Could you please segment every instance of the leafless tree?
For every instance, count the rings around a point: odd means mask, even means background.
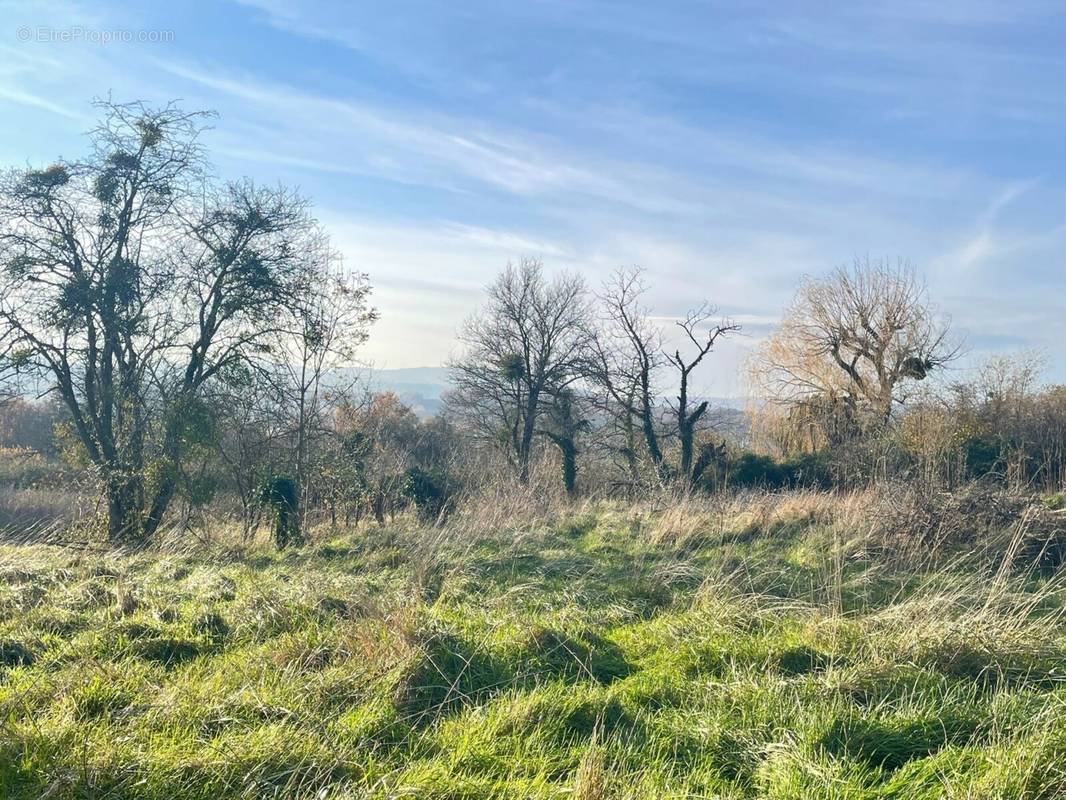
[[[588,306],[584,282],[577,276],[564,274],[548,279],[539,261],[527,259],[516,266],[509,265],[487,289],[487,302],[463,327],[458,337],[467,351],[450,365],[455,390],[449,402],[457,415],[484,439],[501,443],[524,483],[528,482],[538,420],[559,394],[580,379],[588,333]]]
[[[709,322],[716,314],[716,310],[704,303],[700,308],[688,312],[684,318],[676,323],[692,346],[691,352],[683,355],[679,346],[667,359],[677,374],[678,386],[677,404],[673,407],[674,423],[680,446],[680,473],[685,480],[693,483],[698,481],[708,464],[712,451],[708,448],[694,464],[693,462],[694,444],[698,423],[704,418],[709,406],[708,400],[701,400],[693,406],[689,394],[689,383],[691,374],[711,351],[720,338],[739,329],[737,324],[723,320],[716,323]]]
[[[665,462],[656,422],[657,373],[664,361],[661,330],[651,319],[649,310],[641,302],[647,288],[640,268],[619,268],[606,282],[598,298],[603,323],[591,339],[586,368],[592,383],[601,390],[601,408],[610,418],[616,431],[621,434],[621,443],[616,449],[625,457],[631,481],[639,479],[638,438],[642,441],[657,472],[663,475]]]
[[[199,402],[203,385],[228,369],[258,358],[269,335],[315,292],[316,265],[304,255],[316,229],[303,200],[285,189],[263,189],[244,181],[217,187],[205,178],[207,169],[198,140],[206,116],[169,107],[101,103],[102,122],[91,135],[90,156],[78,161],[61,161],[48,168],[10,171],[0,182],[0,349],[17,355],[21,371],[46,379],[68,408],[80,442],[99,474],[108,505],[108,534],[113,541],[148,537],[158,528],[177,488],[176,465],[181,457],[188,407]]]
[[[220,482],[236,500],[245,540],[252,538],[261,520],[263,509],[260,500],[263,481],[286,456],[286,439],[285,412],[274,380],[263,380],[262,365],[255,370],[244,367],[230,370],[204,387],[205,400],[215,417],[222,421],[212,442],[221,475]]]
[[[626,454],[631,477],[637,477],[636,432],[639,428],[645,450],[661,480],[677,475],[687,483],[696,482],[707,465],[706,459],[694,459],[696,432],[708,409],[708,401],[693,402],[690,393],[690,377],[721,338],[739,328],[728,321],[710,322],[715,312],[707,303],[689,312],[676,324],[694,350],[683,353],[681,344],[670,352],[665,349],[663,333],[641,301],[647,287],[640,268],[620,268],[606,283],[600,297],[604,324],[591,341],[587,362],[589,378],[601,391],[601,407],[610,417],[623,439],[622,452]],[[661,374],[668,366],[676,373],[677,397],[664,420],[659,397]],[[680,453],[676,467],[669,464],[662,441],[663,437],[678,438]]]
[[[256,362],[223,373],[205,386],[205,395],[217,417],[225,420],[213,442],[226,482],[239,500],[246,537],[252,534],[260,518],[259,497],[265,481],[272,477],[291,477],[297,489],[296,520],[305,524],[310,501],[322,500],[331,481],[325,473],[336,472],[340,433],[336,426],[338,408],[349,406],[362,394],[356,373],[357,353],[377,315],[367,302],[370,288],[366,275],[346,270],[323,236],[309,253],[322,265],[316,293],[295,313],[280,317],[278,327],[264,340]],[[330,498],[330,509],[335,512],[335,496]]]
[[[563,486],[568,495],[573,496],[576,492],[578,445],[578,438],[592,428],[586,407],[584,395],[567,388],[552,393],[552,403],[542,416],[535,432],[553,443],[558,449],[561,462],[561,471]]]
[[[944,411],[951,421],[953,431],[952,444],[963,447],[968,477],[988,477],[984,473],[996,471],[1017,488],[1032,484],[1061,487],[1066,466],[1066,392],[1062,386],[1043,385],[1040,379],[1045,363],[1042,354],[1030,351],[991,357],[979,365],[972,380],[952,383],[945,398]]]
[[[890,419],[894,405],[906,401],[908,387],[957,357],[959,349],[949,342],[949,324],[929,301],[925,285],[905,260],[894,264],[857,258],[851,266],[838,268],[823,278],[806,278],[779,328],[762,346],[752,366],[756,386],[771,399],[791,407],[834,408],[853,428],[861,417],[882,425]]]
[[[347,495],[349,508],[355,511],[357,519],[367,510],[379,524],[384,524],[387,516],[392,517],[403,503],[407,472],[411,467],[419,465],[419,456],[426,433],[413,410],[391,391],[369,395],[360,406],[346,405],[337,410],[337,429],[341,436],[336,490]]]
[[[367,338],[370,326],[377,317],[376,311],[368,306],[370,287],[366,274],[345,271],[326,240],[317,245],[315,258],[323,265],[321,283],[316,294],[303,305],[299,314],[292,317],[292,324],[282,328],[271,338],[275,364],[274,382],[289,433],[293,477],[298,491],[299,519],[304,520],[306,507],[302,501],[308,494],[313,478],[314,451],[321,440],[337,434],[332,425],[335,410],[353,394],[357,380],[352,373],[358,348]]]

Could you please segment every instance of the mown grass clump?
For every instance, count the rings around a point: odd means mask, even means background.
[[[1065,594],[1054,570],[1021,562],[1017,546],[946,549],[926,561],[905,559],[857,516],[866,501],[804,492],[725,504],[687,500],[662,511],[606,505],[504,531],[468,534],[460,517],[443,527],[421,528],[416,520],[336,534],[287,555],[251,548],[182,553],[76,554],[44,546],[0,547],[0,796],[15,798],[483,798],[901,798],[1048,798],[1066,796],[1066,630],[1061,617]]]

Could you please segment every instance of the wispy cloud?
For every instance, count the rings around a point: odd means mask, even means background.
[[[745,324],[746,336],[727,346],[715,366],[726,372],[776,319],[800,276],[846,262],[857,254],[909,257],[927,270],[934,295],[964,328],[1039,345],[1062,335],[1061,311],[1034,291],[1061,276],[1066,240],[1062,222],[1066,112],[1061,99],[1066,25],[1051,1],[1024,0],[1009,7],[986,0],[853,4],[828,15],[811,3],[661,5],[590,0],[502,4],[485,0],[448,4],[401,0],[385,11],[334,0],[253,0],[202,6],[194,16],[127,0],[53,7],[9,2],[1,6],[13,23],[176,29],[168,47],[0,45],[0,112],[20,121],[0,132],[0,151],[14,163],[77,151],[92,96],[106,95],[219,109],[222,115],[206,140],[222,174],[297,184],[310,197],[352,266],[370,271],[382,317],[367,354],[390,367],[440,362],[449,353],[456,327],[501,265],[525,255],[541,256],[550,269],[579,270],[593,286],[619,264],[643,264],[651,274],[650,304],[667,319],[705,298]],[[715,369],[709,381],[733,381]]]
[[[0,99],[20,105],[43,110],[68,119],[81,121],[86,120],[87,116],[64,106],[53,102],[44,97],[15,88],[0,86]]]

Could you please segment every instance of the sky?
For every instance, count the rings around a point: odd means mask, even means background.
[[[219,112],[205,140],[220,176],[296,186],[306,195],[350,267],[369,273],[380,318],[362,355],[380,369],[439,365],[458,352],[454,332],[477,307],[484,287],[510,260],[539,257],[548,271],[579,271],[594,288],[618,265],[640,265],[648,271],[649,304],[665,326],[705,299],[744,328],[703,366],[696,388],[715,396],[743,394],[742,365],[753,347],[773,328],[803,275],[818,275],[858,257],[906,258],[916,265],[973,362],[989,354],[1035,349],[1049,355],[1048,379],[1066,382],[1066,358],[1055,358],[1066,338],[1066,14],[1061,0],[893,2],[619,2],[544,0],[424,2],[310,2],[0,2],[0,165],[39,166],[84,153],[84,132],[94,124],[93,97],[168,103]]]

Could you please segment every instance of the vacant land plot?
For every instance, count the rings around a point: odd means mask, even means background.
[[[808,495],[750,498],[719,506],[682,504],[662,509],[592,504],[558,518],[474,532],[458,521],[439,531],[407,522],[320,537],[297,553],[208,545],[193,551],[97,555],[41,545],[0,548],[0,796],[16,798],[418,797],[423,798],[1005,798],[1066,796],[1066,649],[1063,598],[1047,541],[1034,550],[1031,519],[1025,515],[958,535],[959,543],[897,542],[869,522],[870,498]]]

